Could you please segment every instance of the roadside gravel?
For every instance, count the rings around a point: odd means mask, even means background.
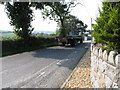
[[[66,83],[63,85],[63,88],[93,88],[91,84],[90,77],[90,62],[91,64],[90,59],[90,49],[88,49],[88,50],[81,60],[80,61],[76,68],[75,68],[73,72]]]

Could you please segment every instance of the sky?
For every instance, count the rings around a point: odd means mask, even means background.
[[[74,8],[73,9],[71,12],[72,15],[74,15],[81,20],[86,24],[88,25],[88,28],[86,29],[90,30],[91,28],[91,17],[92,19],[92,23],[95,23],[95,20],[98,15],[99,15],[98,11],[99,10],[97,9],[102,7],[102,3],[101,0],[78,0],[78,2],[82,3],[78,5]],[[35,10],[34,8],[34,13],[35,17],[33,19],[35,20],[31,22],[32,26],[34,29],[34,31],[53,31],[55,32],[57,27],[57,23],[54,21],[52,21],[48,19],[44,20],[42,17],[41,12],[40,10]],[[10,21],[7,16],[5,12],[5,8],[3,4],[2,6],[0,3],[0,17],[3,17],[1,18],[0,19],[0,30],[6,30],[13,31],[13,26],[10,26],[9,21],[10,23]]]

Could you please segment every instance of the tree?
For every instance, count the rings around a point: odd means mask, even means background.
[[[102,43],[102,44],[106,44],[108,49],[112,50],[116,50],[116,51],[120,52],[120,25],[119,27],[120,23],[120,18],[119,20],[120,16],[120,3],[116,2],[103,2],[102,12],[101,10],[100,12],[100,16],[97,18],[96,23],[98,23],[93,25],[94,30],[93,33],[92,33],[96,41]]]
[[[16,28],[14,28],[14,33],[20,37],[24,39],[25,39],[29,38],[33,30],[32,25],[31,27],[31,22],[33,19],[32,20],[33,16],[32,13],[34,12],[29,8],[31,7],[29,3],[27,2],[15,2],[12,4],[11,5],[8,1],[8,3],[6,3],[6,7],[7,11],[6,12],[10,20],[11,20],[10,23],[12,25]]]
[[[68,15],[68,17],[67,15],[64,23],[65,23],[65,29],[66,33],[67,33],[73,30],[82,30],[84,32],[87,27],[87,25],[85,24],[80,20],[76,17],[72,15]]]
[[[44,7],[45,6],[42,13],[44,18],[45,18],[49,17],[51,20],[55,20],[59,25],[60,23],[61,30],[60,35],[62,36],[66,36],[65,27],[64,23],[66,15],[68,15],[70,12],[71,8],[76,6],[77,4],[72,3],[74,2],[68,2],[63,1],[59,2],[50,2],[44,3]]]

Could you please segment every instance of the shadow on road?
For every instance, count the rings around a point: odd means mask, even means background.
[[[82,43],[84,44],[80,44],[74,47],[67,46],[67,47],[60,46],[52,47],[40,50],[33,51],[35,52],[33,55],[33,57],[42,58],[48,58],[55,59],[59,60],[57,59],[62,60],[63,59],[67,59],[67,56],[73,52],[78,49],[83,48],[86,46],[86,43]]]
[[[49,60],[54,60],[52,59],[61,61],[60,64],[61,65],[57,64],[59,65],[57,66],[61,66],[66,67],[70,69],[72,69],[75,67],[69,67],[75,65],[76,67],[76,65],[79,61],[81,57],[82,59],[82,57],[87,50],[88,48],[85,47],[89,44],[87,41],[86,43],[78,44],[78,45],[74,47],[66,46],[68,47],[58,46],[52,47],[40,50],[35,51],[35,54],[34,52],[33,57],[40,58],[44,58],[42,59],[47,58]],[[78,60],[75,60],[76,59]],[[63,61],[65,62],[62,62]]]

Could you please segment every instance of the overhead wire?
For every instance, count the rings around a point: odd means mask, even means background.
[[[87,13],[89,18],[92,18],[95,22],[95,19],[91,17],[91,14],[89,13],[87,8],[83,0],[82,1],[83,5]]]

